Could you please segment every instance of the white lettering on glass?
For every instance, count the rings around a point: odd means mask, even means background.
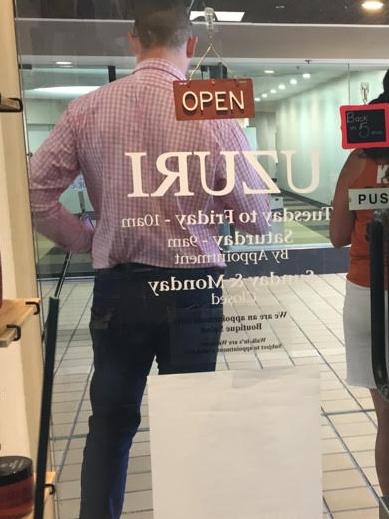
[[[264,156],[270,156],[277,162],[277,151],[244,151],[243,155],[254,168],[260,178],[264,183],[267,189],[253,189],[247,186],[247,184],[243,181],[244,193],[247,194],[260,194],[275,193],[279,194],[281,191],[273,181],[262,165],[255,159]]]
[[[295,185],[293,181],[292,164],[292,157],[296,154],[296,150],[280,151],[286,157],[287,161],[287,180],[291,191],[300,194],[305,194],[314,192],[319,186],[320,182],[320,160],[318,151],[314,151],[312,154],[312,173],[311,182],[309,186],[305,188],[299,188]]]
[[[190,190],[188,158],[199,158],[200,183],[204,192],[212,196],[225,196],[231,194],[236,186],[236,182],[242,182],[242,189],[245,195],[280,194],[280,190],[264,167],[259,161],[259,157],[269,157],[278,162],[277,151],[273,150],[265,151],[220,151],[220,157],[224,157],[225,167],[223,178],[225,186],[216,185],[213,171],[207,176],[207,159],[212,153],[203,151],[193,152],[175,152],[165,153],[159,156],[156,161],[156,170],[166,177],[153,193],[145,193],[143,189],[142,176],[142,158],[148,155],[144,153],[125,153],[125,156],[130,158],[131,162],[130,175],[132,173],[133,191],[127,195],[131,198],[140,197],[162,197],[178,183],[178,189],[173,194],[178,197],[185,196],[194,196],[194,192]],[[296,152],[294,149],[279,152],[286,157],[287,183],[290,191],[302,194],[313,193],[320,185],[320,158],[318,151],[312,152],[311,165],[311,178],[308,187],[297,187],[294,182],[293,177],[292,159]],[[262,182],[262,186],[258,188],[248,185],[247,180],[241,180],[236,163],[239,156],[245,159]],[[385,183],[386,169],[382,168],[378,173],[378,177]],[[178,164],[175,170],[169,169],[168,161]]]
[[[200,169],[201,183],[202,187],[206,193],[212,196],[224,196],[230,194],[233,190],[235,186],[235,176],[234,157],[240,153],[238,152],[223,152],[220,154],[226,157],[226,184],[224,188],[218,191],[213,189],[208,186],[206,164],[206,159],[210,154],[210,152],[194,152],[193,156],[198,156],[200,160]]]
[[[179,183],[180,190],[174,194],[177,196],[192,196],[195,194],[189,190],[188,163],[187,158],[193,154],[189,152],[179,152],[175,153],[165,153],[158,157],[156,165],[159,172],[167,177],[156,191],[150,195],[153,197],[163,197],[166,193],[173,185],[177,180]],[[167,160],[178,159],[178,171],[172,171],[167,168]]]
[[[128,194],[128,197],[131,198],[135,197],[136,198],[147,197],[151,196],[148,194],[143,192],[141,163],[142,157],[146,157],[148,155],[145,153],[125,153],[125,157],[126,156],[130,157],[132,165],[132,172],[133,186],[134,190],[133,193]]]

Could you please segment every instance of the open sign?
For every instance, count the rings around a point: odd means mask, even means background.
[[[255,108],[253,90],[253,84],[251,79],[227,79],[223,80],[206,80],[174,81],[174,93],[177,119],[182,121],[189,120],[223,119],[240,118],[250,118],[255,117]]]

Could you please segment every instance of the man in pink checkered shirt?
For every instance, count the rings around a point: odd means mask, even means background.
[[[249,145],[239,125],[231,120],[180,122],[176,121],[173,94],[173,81],[184,79],[198,40],[192,36],[188,14],[185,8],[160,1],[152,9],[140,8],[136,16],[135,31],[130,39],[139,62],[133,74],[100,89],[71,103],[61,120],[31,161],[31,198],[36,228],[65,249],[80,252],[92,252],[96,276],[90,328],[93,342],[95,369],[91,385],[92,408],[82,470],[80,519],[118,519],[122,511],[130,446],[140,424],[140,407],[148,374],[156,357],[160,374],[211,371],[215,369],[223,316],[222,289],[225,264],[218,245],[220,215],[237,225],[241,212],[254,213],[258,216],[246,225],[240,224],[242,232],[257,234],[268,232],[264,214],[269,211],[267,195],[245,194],[245,187],[257,192],[264,188],[258,174],[242,155]],[[59,202],[60,195],[74,180],[82,170],[89,196],[97,216],[96,231],[67,211]],[[236,176],[234,189],[223,196],[212,195],[226,188],[226,157],[223,152],[234,152]],[[209,336],[202,335],[200,321],[205,314],[214,323]],[[201,175],[199,152],[205,152],[206,178]],[[183,263],[176,258],[190,258]],[[200,348],[206,340],[207,348]]]

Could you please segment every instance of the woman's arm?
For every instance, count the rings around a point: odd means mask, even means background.
[[[333,209],[330,224],[330,239],[334,247],[342,247],[351,244],[351,237],[354,225],[355,213],[349,210],[349,189],[352,183],[361,173],[365,164],[365,160],[361,156],[359,151],[353,151],[348,158],[340,174],[337,185],[333,202]]]

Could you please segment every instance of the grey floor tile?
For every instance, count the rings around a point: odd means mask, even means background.
[[[150,491],[152,487],[152,477],[151,473],[145,473],[141,474],[128,474],[126,486],[126,492],[146,491],[146,490]]]
[[[82,463],[83,453],[83,449],[81,448],[79,449],[74,449],[68,450],[65,461],[66,464],[70,464],[70,465],[74,464],[78,464]]]
[[[67,383],[59,384],[61,383],[54,384],[53,393],[75,392],[76,391],[84,391],[85,387],[85,382],[69,382],[71,383]]]
[[[146,511],[144,512],[126,513],[122,514],[122,517],[126,517],[128,519],[153,519],[153,512],[151,511]]]
[[[150,510],[153,508],[152,497],[152,491],[141,491],[137,492],[126,494],[124,509],[125,512],[133,512],[145,510]]]
[[[80,483],[78,479],[73,481],[61,481],[57,486],[58,497],[60,500],[79,499],[81,494]]]
[[[59,439],[63,439],[69,437],[71,434],[72,429],[74,424],[70,423],[68,424],[64,424],[60,425],[54,424],[52,430],[53,437]]]
[[[57,413],[66,413],[75,412],[77,411],[80,404],[78,401],[74,401],[62,402],[54,402],[52,406],[52,409],[53,415]]]
[[[55,393],[53,394],[53,398],[52,400],[54,404],[58,403],[75,401],[79,401],[82,399],[83,393],[79,391],[68,391],[60,393],[62,392]]]
[[[81,464],[75,464],[73,465],[65,465],[62,470],[59,480],[60,484],[65,481],[79,481],[81,472]]]
[[[151,472],[151,460],[150,456],[139,456],[141,457],[137,457],[130,459],[130,461],[128,471],[129,474],[140,473]]]
[[[79,515],[79,499],[72,499],[68,500],[60,501],[59,504],[60,519],[78,519]]]

